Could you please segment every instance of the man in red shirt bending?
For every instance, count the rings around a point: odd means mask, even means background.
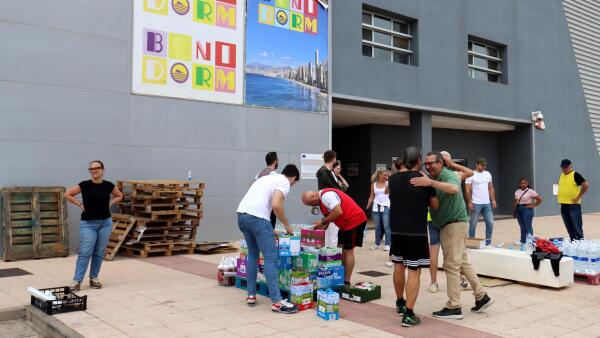
[[[322,213],[325,217],[314,222],[314,229],[326,229],[332,222],[339,227],[338,238],[338,247],[342,248],[342,259],[345,270],[345,284],[350,285],[350,278],[355,264],[354,253],[354,247],[358,246],[362,247],[364,231],[367,222],[367,218],[364,212],[356,203],[353,199],[339,189],[331,188],[326,188],[318,192],[314,191],[308,191],[303,193],[302,198],[303,203],[308,206],[319,206]]]

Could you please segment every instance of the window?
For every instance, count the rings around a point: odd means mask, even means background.
[[[395,63],[410,64],[412,63],[413,50],[411,48],[411,40],[413,37],[411,34],[411,24],[406,21],[386,15],[379,14],[372,10],[364,9],[362,19],[362,54],[368,57],[390,61]]]
[[[468,42],[468,73],[470,78],[489,81],[490,82],[501,82],[502,70],[501,47],[495,46],[491,44],[469,39]]]

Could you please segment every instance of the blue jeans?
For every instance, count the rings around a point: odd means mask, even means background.
[[[519,204],[517,208],[517,220],[520,227],[520,242],[524,244],[526,243],[527,234],[533,235],[532,221],[534,216],[533,209],[529,208],[524,204]]]
[[[238,213],[238,226],[244,236],[248,249],[248,253],[246,270],[247,274],[247,292],[248,296],[256,296],[256,286],[259,252],[263,252],[264,264],[264,272],[268,288],[272,303],[277,303],[282,299],[279,287],[278,267],[277,264],[278,251],[275,245],[275,235],[270,221],[245,213]]]
[[[373,212],[373,216],[375,223],[375,243],[378,247],[381,242],[381,238],[383,237],[382,230],[385,235],[385,245],[391,245],[391,234],[389,214],[389,207],[383,207],[379,206],[384,210],[380,212]]]
[[[440,245],[440,230],[434,227],[430,220],[428,223],[429,243],[431,245]]]
[[[578,240],[584,238],[583,229],[583,225],[581,209],[581,204],[561,204],[561,214],[562,218],[571,240]]]
[[[485,238],[486,236],[486,245],[490,245],[491,243],[493,228],[493,212],[492,208],[491,203],[486,204],[474,204],[474,209],[471,214],[469,228],[469,237],[475,237],[477,222],[480,214],[483,214],[484,221],[486,225]]]
[[[110,235],[112,231],[112,219],[108,218],[103,220],[80,220],[80,242],[74,278],[75,281],[82,282],[91,258],[90,274],[89,275],[90,279],[98,277],[101,266]]]

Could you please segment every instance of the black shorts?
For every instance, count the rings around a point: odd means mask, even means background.
[[[391,235],[391,242],[390,255],[393,262],[399,264],[403,264],[410,269],[428,268],[430,265],[429,244],[427,235],[421,236],[395,235]]]
[[[345,249],[352,249],[355,247],[362,247],[363,240],[364,234],[364,230],[366,226],[366,222],[365,222],[352,229],[345,231],[339,230],[338,235],[338,247]]]

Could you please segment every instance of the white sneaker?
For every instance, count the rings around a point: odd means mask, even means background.
[[[520,240],[517,240],[513,243],[516,245],[521,245],[522,243],[521,244]]]
[[[393,262],[389,261],[388,260],[385,264],[385,266],[389,267],[393,267]]]
[[[463,290],[466,289],[468,289],[470,287],[469,282],[465,279],[461,279],[461,281],[460,285]]]
[[[431,283],[429,287],[429,292],[433,293],[437,293],[439,290],[439,286],[437,282],[435,283]]]
[[[387,244],[384,248],[385,251],[390,251],[390,246],[388,245]]]
[[[371,250],[376,250],[380,248],[380,246],[376,245],[375,246],[371,246],[370,249]]]

